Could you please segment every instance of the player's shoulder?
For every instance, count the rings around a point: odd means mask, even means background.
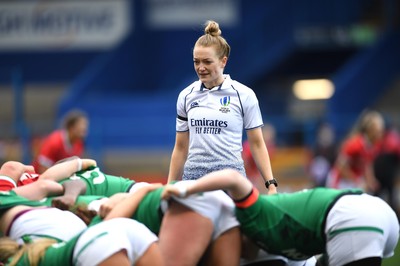
[[[180,96],[184,96],[194,91],[195,90],[200,88],[201,84],[202,83],[198,80],[191,83],[191,84],[186,87],[180,92]]]
[[[52,131],[47,137],[47,140],[53,140],[51,141],[61,140],[63,136],[63,130],[59,129]]]
[[[359,146],[363,146],[365,142],[364,137],[360,134],[354,134],[354,135],[349,137],[346,141],[347,145]]]
[[[26,185],[34,182],[38,180],[39,176],[39,174],[30,172],[24,172],[19,179],[18,184],[17,182],[18,186],[21,186]]]
[[[344,151],[346,153],[358,153],[364,150],[365,144],[362,138],[363,137],[361,137],[357,135],[352,135],[354,136],[351,136],[347,139],[344,142],[342,146],[342,151]]]
[[[254,91],[251,88],[244,84],[236,80],[230,79],[228,83],[229,83],[230,87],[235,90],[239,93],[243,95],[255,95]]]
[[[48,136],[59,136],[63,134],[63,129],[58,129],[54,130],[51,132],[50,133]]]

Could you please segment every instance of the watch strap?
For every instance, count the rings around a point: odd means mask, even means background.
[[[274,184],[276,188],[277,186],[278,188],[278,184],[276,179],[274,178],[270,180],[267,180],[265,183],[265,187],[268,189],[271,184]]]

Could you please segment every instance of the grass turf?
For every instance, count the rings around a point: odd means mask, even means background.
[[[383,260],[382,265],[383,266],[399,266],[400,264],[400,244],[398,244],[395,250],[395,253],[393,257],[386,259]]]

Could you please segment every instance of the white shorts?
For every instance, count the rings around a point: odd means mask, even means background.
[[[314,256],[306,260],[298,261],[291,260],[283,256],[272,254],[260,249],[256,258],[252,260],[242,259],[241,258],[240,266],[244,266],[249,265],[256,262],[265,262],[273,260],[280,260],[286,263],[287,266],[315,266],[317,260]],[[269,263],[265,263],[266,265]]]
[[[232,228],[237,227],[240,225],[235,215],[235,206],[233,201],[226,193],[221,190],[213,191],[190,195],[189,197],[185,198],[173,197],[173,199],[212,221],[214,228],[212,239],[214,240],[222,234]],[[194,180],[187,180],[183,181],[180,181],[175,184],[176,185],[184,184],[186,182],[194,182]]]
[[[385,258],[393,256],[399,237],[399,223],[396,214],[388,204],[380,198],[365,194],[360,195],[347,195],[340,198],[331,209],[328,215],[325,229],[325,233],[327,237],[327,244],[326,248],[329,259],[329,265],[343,265],[355,261],[370,257],[378,257]]]
[[[130,218],[115,218],[100,223],[88,228],[80,237],[75,246],[73,256],[73,264],[78,266],[80,265],[85,266],[98,265],[98,264],[112,255],[122,250],[126,250],[129,259],[132,265],[145,253],[151,244],[158,241],[157,236],[152,233],[149,229],[142,224]]]
[[[21,239],[25,235],[31,235],[33,239],[39,237],[44,237],[42,236],[53,238],[64,241],[67,241],[87,228],[86,224],[76,215],[69,211],[65,211],[55,208],[35,208],[24,213],[14,220],[9,231],[9,237],[17,241]]]
[[[128,192],[128,193],[132,194],[134,193],[141,188],[147,186],[151,185],[151,183],[145,182],[135,182],[130,188]]]

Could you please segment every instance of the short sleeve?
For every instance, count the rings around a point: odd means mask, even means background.
[[[177,100],[176,108],[177,108],[176,127],[176,131],[179,132],[189,131],[188,122],[188,118],[185,105],[186,100],[184,99],[186,98],[182,91]]]
[[[244,126],[246,130],[255,128],[263,126],[263,122],[261,113],[258,100],[254,91],[250,90],[249,94],[248,95],[243,103]]]
[[[17,187],[16,183],[15,182],[12,178],[8,177],[9,176],[0,175],[0,191],[8,191],[12,189]]]
[[[343,154],[347,156],[355,156],[361,154],[362,148],[363,150],[362,144],[359,140],[358,138],[352,138],[345,142],[343,150]]]

